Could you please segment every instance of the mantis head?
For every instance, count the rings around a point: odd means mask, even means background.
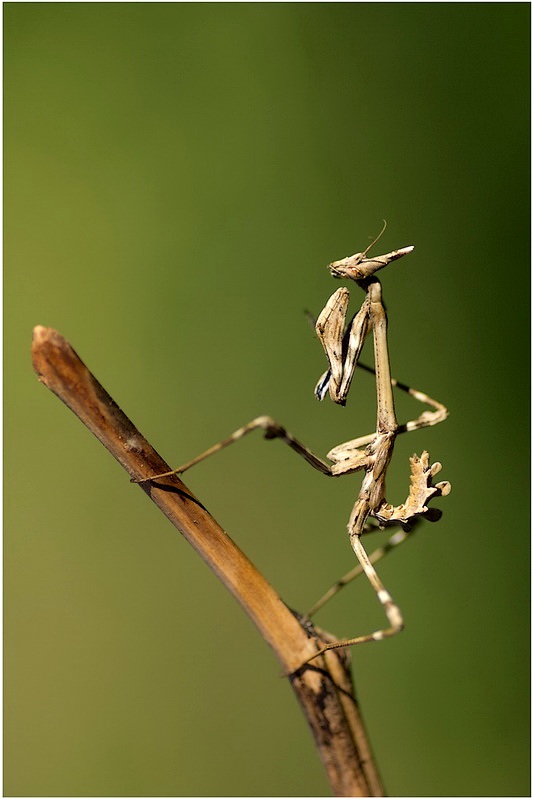
[[[386,221],[384,220],[382,229],[378,235],[362,253],[357,253],[351,256],[332,263],[327,266],[334,278],[348,278],[356,281],[371,277],[376,271],[382,268],[391,262],[411,252],[415,248],[412,246],[405,247],[391,252],[387,254],[370,259],[365,258],[368,252],[380,238],[386,229]]]
[[[415,246],[408,246],[383,255],[368,259],[365,257],[368,249],[362,253],[357,253],[351,256],[332,263],[327,266],[334,278],[348,278],[356,281],[371,277],[378,270],[386,266],[392,261],[412,252]]]

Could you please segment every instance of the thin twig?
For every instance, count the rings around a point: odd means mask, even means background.
[[[243,607],[274,652],[290,682],[307,719],[334,793],[340,797],[383,796],[383,790],[371,752],[355,696],[347,654],[330,650],[306,667],[298,668],[331,638],[319,633],[307,623],[302,625],[297,615],[286,606],[263,576],[214,520],[203,505],[175,474],[157,482],[146,482],[139,485],[201,556]],[[33,364],[40,380],[68,406],[109,451],[135,481],[168,471],[169,467],[138,431],[83,363],[66,340],[54,329],[38,326],[34,329],[32,349]]]

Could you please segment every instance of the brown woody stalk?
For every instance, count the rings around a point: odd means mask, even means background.
[[[275,654],[299,701],[310,727],[334,794],[340,797],[384,796],[356,700],[347,656],[339,651],[329,651],[309,664],[300,666],[329,640],[307,625],[303,626],[296,615],[286,606],[263,576],[216,522],[178,476],[174,475],[152,482],[140,484],[141,488],[185,537],[243,607]],[[34,368],[42,382],[70,408],[133,478],[137,480],[168,471],[169,467],[129,420],[79,358],[67,341],[54,329],[36,326],[33,333],[32,355]]]

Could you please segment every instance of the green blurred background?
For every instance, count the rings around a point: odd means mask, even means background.
[[[324,265],[365,247],[387,218],[388,228],[374,253],[414,243],[416,252],[381,274],[389,312],[393,374],[448,404],[449,422],[399,440],[388,488],[389,499],[401,503],[408,488],[407,456],[426,447],[454,485],[439,525],[427,525],[383,564],[380,573],[404,612],[408,627],[399,638],[352,652],[358,692],[387,789],[393,795],[525,795],[529,788],[529,4],[135,4],[5,3],[5,795],[328,795],[329,789],[298,706],[273,657],[244,614],[183,539],[65,407],[37,383],[28,355],[33,324],[53,325],[65,335],[119,404],[170,463],[180,464],[260,413],[276,417],[318,453],[374,427],[374,390],[370,375],[358,374],[345,410],[312,397],[325,357],[302,311],[318,312],[337,286]],[[259,434],[191,471],[186,481],[292,607],[303,611],[354,562],[345,529],[360,477],[327,482],[278,443],[264,443]],[[326,608],[316,621],[339,636],[367,632],[384,621],[372,590],[361,581]],[[399,397],[400,417],[417,416],[420,407]],[[363,297],[354,284],[353,306]]]

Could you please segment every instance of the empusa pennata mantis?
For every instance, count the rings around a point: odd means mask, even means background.
[[[392,537],[390,543],[374,553],[373,561],[404,539],[415,518],[429,514],[427,503],[432,498],[450,493],[450,484],[445,481],[433,485],[432,478],[442,469],[439,462],[430,465],[428,452],[411,458],[411,487],[405,502],[397,507],[387,504],[385,497],[385,478],[397,434],[437,424],[447,417],[447,409],[427,395],[397,382],[391,377],[387,339],[387,318],[382,299],[381,282],[374,276],[377,271],[412,251],[411,245],[374,258],[365,257],[377,239],[364,251],[330,264],[329,269],[333,277],[354,280],[366,295],[359,311],[346,326],[349,290],[340,287],[330,298],[316,321],[316,331],[327,356],[329,367],[319,380],[315,389],[315,396],[322,401],[328,392],[334,402],[344,406],[366,336],[373,331],[377,401],[377,422],[375,432],[338,445],[327,453],[328,464],[293,437],[284,427],[268,416],[258,417],[200,455],[173,471],[152,476],[143,480],[153,480],[182,472],[258,428],[262,428],[266,439],[280,438],[316,469],[329,476],[339,476],[363,470],[364,477],[348,523],[350,542],[361,567],[339,581],[313,608],[313,613],[345,583],[363,571],[366,575],[386,613],[389,626],[371,633],[328,643],[316,652],[309,661],[328,650],[384,639],[402,631],[404,624],[401,612],[380,579],[361,541],[361,536],[368,531],[367,520],[373,516],[381,528],[392,525],[401,525],[403,532]],[[396,385],[433,409],[402,425],[397,424],[392,387]]]

